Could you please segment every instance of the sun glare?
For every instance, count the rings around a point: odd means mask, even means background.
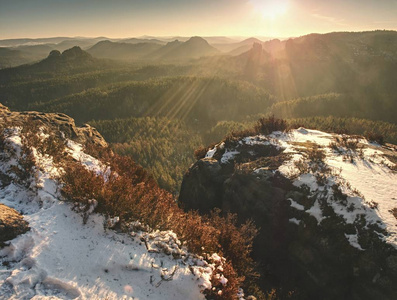
[[[267,19],[274,20],[279,17],[283,15],[287,12],[288,8],[288,0],[251,0],[252,3],[256,11],[260,13],[263,17]]]

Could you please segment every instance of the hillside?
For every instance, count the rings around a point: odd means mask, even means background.
[[[52,50],[46,58],[35,63],[19,66],[14,68],[4,69],[0,70],[0,83],[7,84],[26,79],[31,81],[33,76],[34,79],[45,79],[57,76],[63,76],[92,71],[100,70],[111,64],[105,61],[92,57],[91,55],[77,46],[61,52],[57,50]]]
[[[30,62],[31,60],[27,57],[21,51],[13,49],[2,47],[0,47],[0,69],[13,67]]]
[[[216,206],[224,211],[237,213],[240,222],[252,218],[261,229],[253,247],[253,258],[260,263],[262,276],[261,285],[264,290],[276,289],[277,297],[297,299],[394,299],[397,295],[396,283],[397,251],[397,207],[396,203],[397,185],[397,146],[383,146],[370,142],[363,137],[328,133],[302,128],[286,131],[286,123],[281,120],[271,118],[260,120],[255,128],[231,135],[216,145],[195,152],[199,159],[185,174],[178,202],[187,210],[196,209],[205,214]]]
[[[107,40],[105,41],[101,41],[91,47],[86,51],[95,57],[100,58],[105,58],[117,60],[139,60],[145,58],[149,54],[161,48],[161,44],[153,42],[132,43],[126,42],[112,42]]]
[[[26,39],[4,40],[0,40],[0,62],[0,69],[8,67],[14,67],[26,64],[31,64],[43,59],[45,59],[52,50],[57,50],[62,52],[73,47],[77,46],[83,49],[87,49],[99,41],[95,38],[55,38],[50,38],[46,39]],[[9,51],[13,51],[11,56],[6,52],[6,48]]]
[[[243,299],[243,291],[239,289],[252,270],[252,260],[248,257],[254,229],[250,223],[240,227],[231,216],[223,218],[215,214],[211,217],[202,218],[194,213],[186,213],[179,209],[171,195],[158,187],[150,176],[130,159],[118,156],[108,149],[103,138],[91,126],[76,127],[72,118],[62,114],[47,114],[35,112],[13,112],[0,105],[0,204],[0,218],[1,224],[12,227],[11,217],[21,223],[13,235],[0,229],[0,295],[7,298],[24,299],[50,297],[54,299],[150,299],[229,299],[237,297]],[[231,243],[235,245],[232,250],[225,246]]]
[[[62,112],[73,116],[79,123],[94,120],[149,116],[163,116],[172,119],[181,119],[196,127],[207,128],[224,118],[232,119],[243,118],[247,115],[261,112],[265,114],[265,108],[273,104],[273,98],[265,91],[243,81],[231,81],[215,77],[201,77],[180,76],[142,81],[135,81],[107,86],[105,88],[91,89],[65,97],[30,107],[37,110],[52,112]]]

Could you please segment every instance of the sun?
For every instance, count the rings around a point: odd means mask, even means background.
[[[250,0],[254,7],[257,12],[259,13],[266,19],[274,20],[283,15],[287,12],[288,8],[288,0]]]

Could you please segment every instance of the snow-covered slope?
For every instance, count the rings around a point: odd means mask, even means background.
[[[352,223],[363,214],[370,225],[375,223],[388,230],[386,235],[378,233],[383,239],[397,248],[397,213],[395,217],[393,208],[397,210],[397,175],[395,164],[389,160],[385,154],[387,150],[379,145],[369,142],[363,138],[329,134],[319,131],[301,128],[288,133],[275,133],[271,136],[276,139],[281,147],[285,148],[284,153],[292,153],[292,159],[282,165],[279,170],[288,177],[297,177],[294,181],[295,186],[307,185],[312,192],[328,190],[326,199],[332,206],[336,214],[341,215],[347,223]],[[312,146],[316,144],[325,155],[321,163],[326,170],[325,175],[327,179],[323,186],[319,185],[316,176],[321,170],[308,173],[298,171],[297,162],[305,158],[302,150],[303,142]],[[344,204],[333,200],[333,188],[334,184],[339,184],[342,190],[348,196]],[[313,207],[305,211],[314,215],[320,223],[323,217],[320,209]],[[357,238],[347,234],[348,239],[353,246],[359,249],[361,248],[357,242]],[[343,138],[352,145],[353,149],[343,143]],[[335,140],[342,141],[342,144],[335,143]]]
[[[264,146],[273,145],[280,149],[282,154],[287,154],[289,158],[278,168],[279,172],[288,178],[292,179],[294,185],[300,187],[304,186],[308,187],[312,195],[318,195],[330,205],[336,214],[342,216],[348,224],[352,224],[362,216],[366,219],[367,225],[376,224],[387,231],[387,233],[378,233],[380,238],[397,248],[397,169],[396,164],[389,160],[388,155],[397,160],[397,151],[368,141],[362,137],[333,134],[302,128],[287,132],[274,132],[268,136],[261,135],[242,138],[238,143],[237,147],[225,149],[225,143],[221,143],[208,151],[205,158],[212,158],[217,151],[224,151],[219,161],[225,165],[240,154],[239,147],[246,146],[260,145]],[[320,225],[325,218],[320,207],[319,200],[314,202],[313,206],[306,209],[300,204],[289,198],[292,207],[305,212],[315,217]],[[346,234],[347,239],[353,247],[363,250],[357,241],[357,235]],[[335,201],[334,197],[336,185],[347,197],[346,201]],[[300,220],[293,218],[290,222],[299,224]],[[258,167],[254,172],[260,172],[262,167]]]
[[[211,287],[210,279],[215,266],[202,258],[189,254],[172,231],[154,232],[132,231],[128,233],[120,233],[104,228],[105,219],[101,215],[93,214],[89,217],[87,224],[83,225],[82,217],[71,209],[70,203],[61,201],[60,189],[57,179],[62,171],[53,164],[52,158],[33,149],[36,164],[34,173],[24,185],[13,182],[4,185],[0,190],[0,202],[21,212],[31,228],[30,231],[10,241],[0,252],[0,299],[204,299],[203,290]],[[4,141],[8,150],[0,154],[1,162],[0,171],[14,178],[13,170],[18,166],[18,158],[22,157],[20,128],[13,128]],[[83,152],[81,145],[69,140],[67,146],[68,154],[90,169],[106,175],[106,167],[94,158]],[[212,254],[212,262],[222,263],[218,255]],[[165,248],[176,255],[167,255],[161,250]]]
[[[243,220],[252,219],[261,230],[253,246],[254,259],[261,263],[259,270],[264,281],[268,279],[278,291],[290,291],[299,299],[397,299],[397,180],[397,148],[392,145],[378,145],[358,136],[331,134],[315,130],[301,128],[285,132],[273,132],[267,135],[253,133],[268,132],[279,121],[272,119],[260,121],[255,129],[231,135],[211,149],[189,169],[182,182],[179,200],[187,208],[206,212],[216,207],[235,213]],[[286,298],[290,295],[286,293],[281,298]]]

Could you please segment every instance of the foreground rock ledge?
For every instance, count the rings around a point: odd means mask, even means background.
[[[22,216],[17,211],[2,204],[0,204],[0,244],[9,240],[11,240],[24,233],[28,231],[29,229],[28,223],[24,220]]]
[[[76,126],[74,119],[62,113],[47,113],[31,111],[25,112],[17,112],[11,111],[5,106],[0,103],[0,126],[5,121],[10,121],[18,125],[20,123],[25,122],[30,118],[41,122],[45,126],[46,126],[55,132],[62,133],[66,136],[65,137],[79,143],[84,144],[88,143],[106,147],[107,143],[95,128],[87,124],[85,124],[81,127]]]

